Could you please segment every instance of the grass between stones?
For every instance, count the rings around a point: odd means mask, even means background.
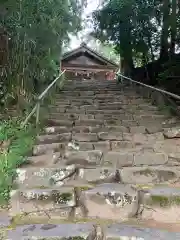
[[[161,207],[168,207],[174,205],[175,205],[179,206],[180,204],[180,197],[178,196],[173,196],[169,197],[163,196],[153,196],[151,197],[152,201],[151,200],[153,206],[154,205],[159,205]]]
[[[115,223],[119,223],[120,222],[115,220],[109,219],[101,219],[95,218],[97,219],[91,218],[85,218],[63,219],[59,218],[55,219],[51,218],[50,219],[46,217],[37,217],[17,215],[12,218],[11,223],[7,228],[8,229],[13,229],[17,227],[18,226],[29,224],[65,224],[72,223],[76,224],[81,223],[92,223],[100,225],[107,225]]]
[[[16,175],[16,169],[26,161],[26,157],[31,151],[35,140],[36,132],[37,132],[33,126],[34,125],[27,125],[24,129],[20,129],[20,123],[19,119],[14,119],[16,120],[2,121],[0,125],[0,205],[6,206],[8,202],[10,196],[10,192],[13,187],[13,180]]]

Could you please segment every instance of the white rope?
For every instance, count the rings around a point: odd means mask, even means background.
[[[119,77],[120,75],[120,77],[131,81],[132,82],[143,86],[154,90],[160,92],[164,94],[166,94],[179,100],[180,100],[180,96],[176,94],[166,91],[162,89],[151,86],[140,82],[134,80],[121,74],[118,74]]]

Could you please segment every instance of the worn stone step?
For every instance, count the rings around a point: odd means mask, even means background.
[[[121,179],[123,183],[136,184],[143,184],[141,185],[152,183],[153,185],[155,184],[159,184],[172,183],[178,181],[178,180],[180,176],[180,168],[176,167],[160,166],[143,166],[139,167],[131,167],[123,168],[120,172]]]
[[[36,188],[48,188],[52,187],[61,186],[65,184],[69,179],[73,179],[75,176],[78,177],[76,170],[75,165],[69,166],[53,166],[53,163],[51,166],[43,167],[38,167],[20,168],[16,170],[17,176],[15,180],[15,184],[19,187]]]
[[[121,110],[123,109],[122,104],[109,104],[102,106],[104,105],[99,106],[99,104],[94,105],[96,104],[92,105],[84,105],[80,106],[80,109],[87,110]]]
[[[105,152],[98,150],[88,151],[70,151],[65,153],[63,161],[64,164],[76,164],[82,166],[94,166],[99,165],[109,167],[114,167],[118,168],[130,166],[150,166],[163,165],[168,163],[168,155],[167,155],[163,153],[156,153],[148,150],[138,151],[129,151],[129,149],[125,150],[123,150],[119,152],[115,151]]]
[[[45,125],[49,127],[54,126],[71,127],[73,126],[73,121],[68,120],[64,120],[52,119],[48,119],[47,121],[46,119]]]
[[[112,110],[114,109],[106,110],[107,109],[101,110],[91,110],[87,109],[86,112],[88,114],[94,114],[95,116],[99,114],[105,114],[106,115],[107,114],[118,115],[123,113],[124,112],[123,108],[122,110]]]
[[[155,114],[157,115],[150,115],[152,116],[146,115],[133,115],[133,119],[137,121],[142,121],[140,120],[146,121],[146,119],[148,123],[148,121],[150,122],[151,120],[155,122],[154,123],[155,125],[156,121],[160,121],[162,122],[166,120],[167,119],[169,118],[163,115],[159,115]]]
[[[80,223],[76,224],[71,223],[67,223],[65,224],[39,224],[29,225],[19,226],[14,229],[9,231],[8,234],[8,238],[6,239],[13,240],[17,240],[21,239],[24,240],[28,238],[29,239],[34,239],[34,238],[38,240],[42,239],[47,240],[58,239],[56,240],[69,239],[80,239],[84,240],[88,239],[90,240],[94,240],[96,235],[96,230],[93,225],[92,223]]]
[[[124,114],[120,112],[118,113],[120,114],[105,114],[107,113],[101,114],[95,114],[94,117],[95,119],[104,120],[126,120],[133,119],[133,115],[128,114]]]
[[[48,166],[50,167],[37,167],[21,168],[16,170],[17,174],[17,178],[15,179],[16,186],[22,187],[33,188],[46,188],[60,186],[73,186],[77,185],[84,187],[93,186],[97,184],[104,183],[120,182],[122,181],[125,183],[124,178],[121,180],[121,170],[119,169],[104,167],[97,167],[81,168],[81,166],[76,166],[75,164],[67,166],[63,166],[60,162],[59,164]],[[123,176],[127,177],[126,176],[125,172]],[[126,173],[129,174],[130,171]]]
[[[34,218],[58,219],[62,221],[74,221],[85,219],[90,220],[95,219],[121,222],[127,220],[141,217],[145,221],[150,219],[163,222],[167,221],[175,222],[180,220],[179,207],[180,189],[172,186],[179,182],[180,150],[178,140],[179,132],[165,129],[166,126],[170,127],[170,117],[162,114],[157,108],[137,94],[132,87],[119,86],[114,83],[104,82],[78,81],[69,83],[57,96],[55,103],[51,105],[46,117],[48,118],[47,125],[43,134],[39,136],[33,150],[33,156],[28,158],[28,164],[17,170],[17,176],[15,184],[20,190],[12,191],[10,216],[15,216],[19,213]],[[125,230],[116,230],[115,234],[110,231],[111,227],[103,229],[93,226],[93,233],[98,234],[98,238],[119,238],[118,234],[124,231],[126,239],[131,239],[134,235],[127,236]],[[43,239],[57,238],[51,232],[43,234]],[[139,237],[138,230],[133,228],[132,233]],[[95,235],[89,235],[85,237],[96,239]],[[60,230],[57,239],[62,239]],[[154,234],[148,239],[157,239]],[[133,227],[128,225],[127,230]]]
[[[80,142],[97,142],[99,139],[97,134],[95,133],[73,133],[73,135],[70,131],[70,133],[55,134],[51,134],[43,135],[38,136],[36,140],[37,144],[41,144],[57,143],[65,142],[76,141],[77,143]]]
[[[92,188],[87,190],[79,188],[62,187],[58,188],[48,189],[24,189],[14,190],[11,194],[11,204],[10,215],[13,216],[23,213],[28,214],[35,214],[39,216],[43,213],[45,217],[47,213],[51,216],[64,219],[68,219],[73,213],[74,208],[76,215],[73,215],[72,218],[95,218],[104,219],[119,220],[123,221],[129,218],[129,215],[133,213],[137,207],[136,199],[138,191],[129,185],[120,184],[116,183],[105,183]],[[114,207],[116,211],[112,211],[112,207]],[[79,205],[80,209],[77,209]],[[63,212],[66,211],[66,214]]]
[[[52,143],[47,143],[35,145],[33,149],[33,155],[35,156],[39,156],[45,154],[49,154],[49,152],[58,152],[62,154],[63,154],[67,151],[78,151],[97,150],[101,150],[106,152],[111,150],[111,148],[116,149],[119,145],[119,148],[128,147],[134,147],[134,145],[130,145],[130,143],[122,142],[121,144],[119,143],[114,142],[112,143],[109,141],[94,141],[94,133],[91,137],[91,134],[90,136],[86,134],[81,134],[80,136],[76,135],[76,140],[78,137],[79,141],[78,142],[73,140],[74,141],[68,142],[63,142],[59,143],[58,140],[56,144],[54,140]],[[83,141],[86,140],[86,142]]]
[[[121,169],[109,167],[93,167],[83,168],[87,166],[83,166],[74,164],[69,166],[63,165],[59,162],[58,164],[52,164],[46,167],[41,166],[37,167],[30,166],[26,168],[17,169],[17,177],[15,182],[18,186],[37,187],[48,187],[61,186],[63,185],[68,186],[72,184],[74,180],[82,180],[81,184],[84,186],[87,184],[92,184],[118,182],[126,183],[131,184],[146,184],[150,183],[154,184],[167,183],[172,183],[178,181],[180,174],[180,168],[175,167],[161,166],[128,167],[126,167]]]
[[[26,160],[26,164],[23,165],[23,167],[34,167],[32,166],[37,167],[42,167],[46,166],[46,167],[55,165],[56,163],[57,162],[58,162],[61,155],[60,156],[60,152],[55,152],[50,150],[50,151],[45,154],[43,154],[35,156],[28,157]]]
[[[158,138],[150,138],[149,142],[144,142],[144,139],[140,138],[135,139],[137,144],[135,144],[128,138],[124,141],[113,141],[110,146],[108,141],[92,143],[81,142],[75,143],[69,143],[66,145],[63,143],[55,143],[40,145],[36,145],[33,150],[33,155],[38,156],[43,155],[52,151],[60,153],[60,157],[58,161],[62,160],[68,163],[72,161],[83,161],[87,164],[102,164],[102,161],[105,160],[105,164],[120,164],[121,168],[125,163],[125,166],[129,166],[133,165],[137,166],[146,165],[157,165],[166,164],[168,161],[168,156],[171,157],[169,153],[165,154],[164,146],[162,145],[162,141],[158,141]],[[87,150],[92,148],[98,150]],[[123,136],[117,135],[121,138]],[[111,147],[112,151],[109,151]],[[80,150],[84,148],[86,150]]]
[[[64,154],[64,158],[62,160],[63,163],[67,165],[75,164],[81,166],[93,166],[100,165],[102,163],[103,157],[103,152],[100,150],[92,150],[90,151],[66,151]]]
[[[135,144],[136,145],[141,145],[145,144],[145,145],[153,143],[155,141],[162,141],[164,140],[164,136],[162,132],[152,134],[136,133],[117,132],[116,132],[100,132],[99,131],[98,136],[100,140],[105,140],[124,141],[128,141]]]
[[[46,154],[50,152],[60,152],[60,151],[62,148],[62,144],[60,143],[52,143],[50,144],[45,144],[35,145],[33,149],[33,156],[37,156]]]
[[[150,134],[145,133],[149,130],[141,127],[131,127],[128,131],[128,128],[117,127],[114,127],[114,129],[110,127],[104,128],[99,127],[90,129],[91,128],[82,128],[80,125],[79,128],[76,128],[72,129],[72,135],[71,132],[69,133],[53,134],[41,135],[37,137],[37,143],[40,144],[48,144],[52,143],[52,148],[50,145],[50,149],[54,149],[54,146],[58,145],[56,143],[60,145],[57,146],[63,146],[59,143],[67,143],[66,145],[71,142],[71,140],[77,144],[78,146],[78,144],[82,145],[81,142],[97,142],[100,144],[102,144],[98,141],[111,141],[113,144],[114,147],[114,141],[119,141],[119,146],[117,145],[117,149],[121,147],[121,142],[128,142],[132,144],[133,144],[133,146],[147,145],[154,144],[154,141],[160,142],[164,141],[164,137],[163,133],[159,132]],[[118,132],[114,130],[123,130],[119,132]],[[49,145],[47,145],[47,150],[49,150]],[[114,131],[109,131],[112,129]],[[90,130],[93,132],[88,132]],[[141,133],[136,133],[139,131]],[[130,133],[127,132],[130,131]],[[80,131],[85,131],[83,132]],[[103,131],[101,132],[98,131]]]
[[[27,189],[23,188],[18,190],[12,190],[11,193],[10,208],[9,212],[10,216],[15,216],[18,214],[29,214],[41,216],[52,216],[60,218],[68,218],[68,215],[66,215],[71,213],[72,207],[74,207],[76,203],[75,195],[74,192],[74,188],[68,187],[63,187],[59,188],[50,188],[52,189],[46,188],[42,189],[38,188],[34,189]],[[65,216],[64,217],[64,212],[66,212]]]
[[[134,224],[134,226],[129,224],[130,225],[122,224],[123,225],[117,224],[112,224],[114,225],[110,225],[109,228],[106,228],[105,233],[106,239],[110,240],[111,239],[115,239],[134,240],[158,240],[160,239],[167,240],[172,238],[176,240],[179,239],[180,234],[179,232],[178,234],[179,230],[176,232],[170,232],[166,230],[155,228],[150,228],[146,225],[148,224],[144,224],[144,227],[140,226],[136,226],[139,224]]]
[[[66,239],[80,239],[84,240],[88,239],[90,240],[94,240],[98,238],[103,238],[107,240],[113,239],[132,240],[157,240],[161,239],[166,240],[172,239],[176,240],[180,239],[180,235],[179,231],[175,232],[170,232],[166,230],[155,228],[150,228],[147,226],[138,226],[127,224],[106,224],[106,226],[96,225],[92,222],[87,223],[72,223],[50,224],[32,224],[21,226],[17,226],[15,229],[8,231],[8,236],[7,236],[9,240],[17,240],[22,239],[22,240],[35,238],[38,240],[42,239],[48,240],[55,239],[59,240]],[[68,230],[71,229],[71,231]]]
[[[180,208],[180,188],[178,187],[171,186],[165,185],[159,185],[147,188],[146,187],[148,193],[146,195],[146,200],[144,206],[144,210],[142,214],[142,219],[144,219],[149,220],[149,219],[161,222],[169,222],[176,223],[180,221],[180,216],[179,212]]]
[[[58,126],[54,126],[45,128],[44,132],[47,134],[65,133],[68,133],[72,131],[74,133],[91,133],[106,132],[110,131],[113,132],[117,132],[115,131],[122,132],[127,132],[128,134],[129,130],[128,127],[120,126],[110,126],[106,125],[105,127],[103,126],[94,127],[90,126],[73,126],[73,128],[64,127]]]
[[[67,133],[55,134],[57,135],[53,134],[41,135],[36,137],[36,143],[39,144],[54,143],[67,142],[71,141],[72,137],[72,136],[71,132]]]
[[[64,105],[60,103],[59,103],[57,107],[56,103],[53,105],[49,105],[47,109],[47,106],[43,107],[42,106],[42,110],[47,111],[49,114],[53,112],[58,113],[60,114],[65,113],[67,106],[71,106],[66,104]]]
[[[51,118],[59,120],[72,120],[70,121],[79,120],[83,120],[94,119],[94,115],[92,114],[86,114],[68,113],[63,114],[55,113],[49,113],[51,114],[47,115],[47,120],[49,115],[50,119]]]
[[[51,134],[60,133],[58,134],[65,133],[69,133],[71,130],[71,128],[62,126],[52,126],[48,127],[45,127],[44,130],[45,134]]]
[[[92,189],[88,190],[82,192],[81,198],[84,203],[84,204],[87,209],[87,213],[79,216],[82,217],[94,218],[105,219],[119,220],[122,221],[127,220],[131,214],[132,214],[136,207],[136,203],[137,191],[129,185],[120,184],[116,183],[106,183],[104,184],[98,185]],[[112,208],[114,208],[114,211],[112,211]]]
[[[104,154],[103,158],[103,162],[104,166],[113,166],[119,168],[123,167],[138,166],[150,166],[163,165],[168,163],[168,157],[166,154],[162,153],[157,153],[146,150],[137,152],[131,152],[127,150],[128,151],[116,152],[112,151],[105,154]]]
[[[90,120],[76,120],[74,123],[75,126],[89,126],[93,127],[98,126],[103,126],[104,125],[104,121],[102,120],[92,119],[88,119]]]
[[[89,96],[93,96],[94,95],[94,91],[90,91],[86,90],[87,91],[81,91],[75,90],[72,92],[73,91],[63,90],[61,92],[62,96],[63,94],[69,96],[87,96],[85,95]]]

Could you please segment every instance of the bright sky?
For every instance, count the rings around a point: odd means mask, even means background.
[[[97,9],[97,8],[100,4],[103,1],[101,0],[87,0],[88,4],[87,7],[84,12],[83,17],[86,18],[89,14],[90,16],[92,12]],[[71,48],[75,48],[79,46],[81,42],[81,40],[79,39],[81,35],[81,32],[78,37],[72,37],[72,38],[70,46]],[[86,32],[88,32],[88,30],[91,30],[87,28]]]

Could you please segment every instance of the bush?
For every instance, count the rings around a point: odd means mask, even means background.
[[[13,187],[13,181],[16,175],[16,168],[23,164],[26,160],[26,156],[32,149],[35,140],[36,132],[33,127],[32,125],[27,125],[25,129],[20,129],[20,122],[17,118],[16,120],[4,121],[1,123],[0,128],[0,184],[0,204],[6,204],[8,201],[10,196],[10,192]]]

